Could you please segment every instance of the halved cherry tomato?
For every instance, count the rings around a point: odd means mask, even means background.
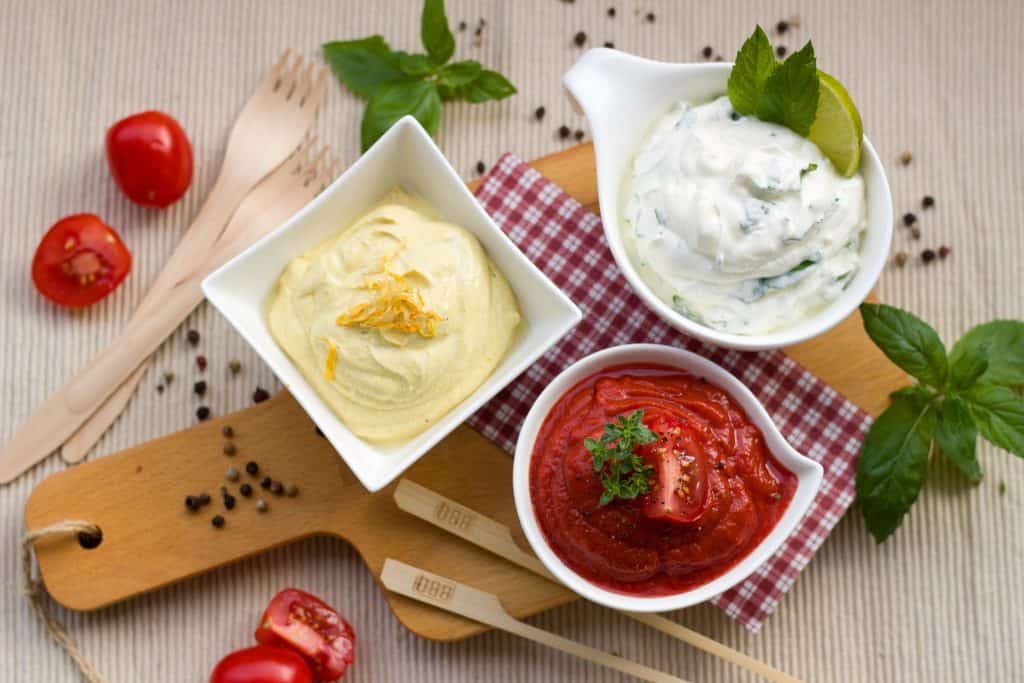
[[[256,646],[231,653],[222,659],[216,666],[210,677],[210,683],[311,683],[313,679],[312,673],[308,665],[300,655],[293,651],[277,647]]]
[[[304,656],[311,666],[317,681],[334,681],[341,677],[354,660],[355,635],[351,625],[326,603],[301,590],[290,588],[281,591],[271,600],[255,633],[256,641],[265,645],[289,647]]]
[[[186,133],[173,117],[158,111],[146,111],[120,120],[109,129],[106,136],[106,152],[110,172],[120,189],[134,202],[146,206],[163,208],[178,200],[189,187],[193,170],[192,149]]]
[[[75,308],[91,305],[105,297],[118,287],[131,270],[132,256],[117,233],[94,214],[77,214],[63,218],[51,227],[41,240],[34,255],[32,266],[32,277],[37,289],[42,295],[60,305]]]
[[[647,517],[675,523],[688,523],[696,521],[704,510],[708,495],[708,463],[702,442],[695,438],[691,427],[678,420],[662,418],[647,426],[660,436],[658,440],[641,448],[638,452],[643,456],[646,464],[655,467],[655,481],[650,492],[645,494],[643,511]]]

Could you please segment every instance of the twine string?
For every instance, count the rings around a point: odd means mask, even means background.
[[[68,654],[78,667],[86,681],[90,683],[107,683],[105,679],[85,659],[77,644],[64,627],[47,609],[46,600],[47,596],[45,587],[41,579],[35,576],[33,562],[33,545],[36,540],[47,536],[88,534],[93,535],[100,533],[99,528],[87,522],[76,520],[66,520],[40,529],[29,531],[22,538],[21,554],[23,578],[22,589],[39,619],[43,622],[50,637]]]

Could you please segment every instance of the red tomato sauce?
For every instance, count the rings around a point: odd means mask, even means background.
[[[772,457],[758,428],[724,391],[703,379],[675,369],[656,365],[624,365],[605,369],[577,384],[557,401],[540,429],[531,458],[529,480],[531,497],[538,523],[557,556],[581,576],[606,589],[637,596],[660,596],[684,592],[716,579],[749,554],[777,524],[794,496],[798,479]],[[605,424],[639,409],[644,411],[643,424],[658,434],[658,440],[636,450],[654,470],[649,491],[632,500],[617,499],[604,506],[598,505],[604,488],[583,439],[600,439]]]

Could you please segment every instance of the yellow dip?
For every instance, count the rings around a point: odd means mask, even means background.
[[[423,431],[468,396],[490,375],[511,345],[520,321],[519,307],[510,286],[469,231],[439,219],[425,202],[396,189],[354,224],[289,264],[268,300],[267,314],[271,333],[322,397],[356,435],[368,440],[384,442],[407,440]]]

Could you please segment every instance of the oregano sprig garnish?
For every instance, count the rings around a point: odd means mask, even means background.
[[[659,436],[643,424],[643,410],[637,410],[631,414],[618,416],[615,422],[605,423],[601,439],[588,438],[584,439],[584,447],[592,455],[595,472],[599,473],[604,489],[598,505],[607,505],[617,498],[631,500],[649,490],[653,467],[647,465],[635,449],[640,446],[654,442]]]
[[[421,41],[427,53],[412,53],[393,51],[382,36],[376,35],[356,40],[328,42],[322,46],[325,59],[341,82],[355,94],[368,102],[360,127],[362,151],[366,151],[384,132],[405,115],[413,115],[431,135],[435,134],[440,123],[442,101],[463,100],[472,103],[504,99],[518,91],[501,73],[485,69],[476,59],[449,63],[455,51],[455,40],[448,23],[443,0],[424,0],[421,22]]]
[[[917,498],[923,484],[928,460],[934,449],[972,482],[983,477],[976,455],[977,434],[1015,455],[1024,457],[1024,398],[1019,389],[1024,386],[1024,321],[999,320],[974,327],[956,342],[948,354],[936,331],[911,313],[886,305],[865,303],[860,308],[866,332],[891,361],[917,379],[919,383],[893,393],[891,405],[875,420],[863,444],[856,468],[857,499],[869,531],[881,543],[895,531]]]

